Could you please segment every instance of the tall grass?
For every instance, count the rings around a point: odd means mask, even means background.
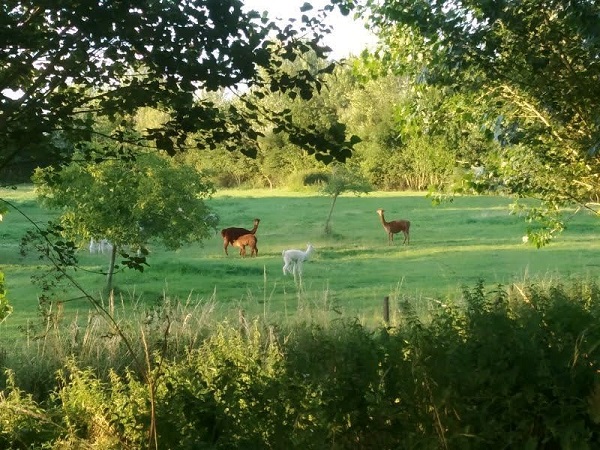
[[[288,325],[246,316],[243,311],[219,322],[211,320],[215,303],[167,302],[151,308],[119,303],[107,305],[148,365],[138,368],[125,353],[121,337],[91,314],[82,328],[59,326],[59,321],[49,323],[43,337],[23,356],[30,361],[11,361],[0,393],[0,448],[201,448],[212,449],[239,448],[417,449],[560,448],[596,448],[599,444],[600,403],[598,343],[600,339],[600,291],[594,283],[574,283],[568,288],[556,284],[545,288],[533,285],[488,291],[481,282],[463,290],[460,301],[432,301],[425,321],[411,301],[402,301],[390,327],[365,327],[357,320],[313,317],[309,301],[306,319]]]

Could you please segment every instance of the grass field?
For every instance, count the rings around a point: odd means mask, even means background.
[[[220,227],[239,226],[251,228],[253,217],[262,219],[257,233],[259,257],[240,259],[236,249],[230,248],[229,257],[224,254],[219,233],[202,245],[195,243],[174,252],[165,250],[155,243],[150,244],[149,266],[144,272],[124,271],[115,276],[122,304],[151,304],[164,296],[194,303],[206,303],[223,315],[243,308],[250,314],[269,315],[276,319],[297,314],[301,310],[308,313],[351,314],[367,321],[380,318],[383,296],[390,296],[392,302],[408,298],[425,309],[429,299],[454,296],[462,285],[471,287],[481,278],[490,286],[530,280],[542,281],[574,278],[596,278],[600,272],[598,219],[585,212],[578,212],[568,224],[567,230],[549,246],[539,249],[521,242],[527,226],[522,218],[509,214],[510,199],[495,197],[458,197],[451,203],[435,206],[421,193],[372,193],[361,197],[343,196],[338,199],[333,215],[332,234],[324,235],[323,230],[331,199],[314,194],[253,190],[221,192],[208,202],[221,217]],[[0,328],[3,332],[12,333],[36,316],[39,287],[31,283],[31,276],[44,268],[36,255],[20,256],[19,241],[30,225],[21,214],[12,209],[0,224],[0,268],[5,273],[8,295],[15,312]],[[108,255],[90,255],[85,247],[79,254],[82,268],[74,274],[89,292],[99,296],[106,279],[100,272],[108,267]],[[313,259],[304,266],[303,289],[299,289],[290,275],[283,276],[281,250],[289,248],[305,248],[309,241],[317,248]],[[15,190],[0,190],[0,196],[15,205],[36,222],[43,224],[56,214],[38,207],[31,186],[22,186]],[[387,236],[376,213],[377,208],[386,209],[386,219],[407,219],[411,221],[411,245],[403,246],[399,235],[394,246],[387,246]],[[59,295],[65,302],[65,311],[81,312],[89,308],[88,302],[76,299],[81,295],[68,286]]]

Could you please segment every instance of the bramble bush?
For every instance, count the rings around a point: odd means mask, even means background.
[[[143,331],[147,368],[134,367],[108,372],[84,365],[75,352],[67,358],[44,397],[38,401],[16,384],[13,368],[7,369],[0,398],[0,448],[195,449],[268,448],[337,449],[477,449],[500,448],[545,449],[594,449],[600,445],[600,389],[598,348],[600,343],[600,289],[592,282],[576,282],[567,287],[558,283],[548,287],[535,285],[486,288],[481,281],[471,288],[464,288],[462,298],[432,302],[429,316],[423,319],[409,301],[399,302],[399,322],[390,327],[368,328],[353,318],[326,323],[306,322],[281,327],[262,320],[213,323],[184,342],[182,328],[175,339],[171,326],[149,325],[162,332]],[[170,305],[169,325],[178,322]]]

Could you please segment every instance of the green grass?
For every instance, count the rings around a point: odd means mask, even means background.
[[[510,199],[495,197],[459,197],[451,203],[435,206],[421,193],[372,193],[362,197],[344,196],[338,199],[333,216],[331,236],[322,233],[331,199],[309,193],[254,190],[221,192],[208,202],[221,217],[221,227],[240,226],[251,228],[253,217],[262,219],[257,233],[259,257],[242,259],[234,248],[225,257],[219,233],[201,245],[196,243],[175,251],[167,251],[154,242],[150,246],[149,266],[143,273],[127,271],[116,274],[116,282],[123,302],[139,301],[151,304],[165,295],[194,302],[213,302],[220,314],[233,313],[242,308],[250,314],[265,314],[276,320],[296,315],[300,309],[309,315],[328,310],[333,316],[339,313],[356,315],[367,320],[380,319],[382,297],[410,298],[424,307],[429,299],[453,296],[462,285],[471,286],[480,278],[489,286],[523,281],[578,277],[595,278],[599,272],[598,252],[600,248],[597,219],[582,211],[573,217],[565,233],[547,247],[540,249],[521,243],[526,227],[522,218],[509,214]],[[0,251],[1,269],[5,274],[9,298],[16,311],[0,328],[11,333],[36,317],[39,288],[31,283],[31,275],[43,269],[35,254],[22,257],[19,253],[19,240],[30,226],[20,213],[11,210],[0,224]],[[89,292],[99,296],[106,279],[99,272],[108,267],[108,255],[90,255],[84,246],[79,254],[82,268],[74,274]],[[289,248],[305,248],[309,241],[317,248],[313,259],[304,266],[304,289],[300,291],[291,276],[283,276],[281,250]],[[38,207],[31,188],[26,186],[14,191],[0,191],[0,197],[13,203],[42,225],[55,214]],[[411,246],[402,246],[400,236],[394,246],[387,246],[387,236],[375,211],[384,207],[387,220],[408,218],[411,222]],[[87,310],[89,304],[76,298],[81,295],[68,286],[59,298],[66,300],[65,312]]]

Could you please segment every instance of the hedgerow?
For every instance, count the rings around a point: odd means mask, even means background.
[[[14,368],[6,368],[3,390],[0,394],[0,447],[17,449],[46,448],[145,449],[255,449],[468,449],[509,448],[536,449],[591,449],[599,447],[600,395],[598,346],[600,342],[600,291],[594,283],[575,283],[570,285],[503,287],[487,291],[482,282],[463,290],[462,298],[432,302],[429,316],[420,318],[411,302],[399,302],[399,322],[377,328],[364,326],[356,318],[325,323],[305,322],[283,327],[260,321],[237,323],[219,322],[193,336],[187,344],[167,332],[143,332],[146,366],[104,371],[85,365],[75,352],[65,359],[46,395],[37,400],[15,381]]]

